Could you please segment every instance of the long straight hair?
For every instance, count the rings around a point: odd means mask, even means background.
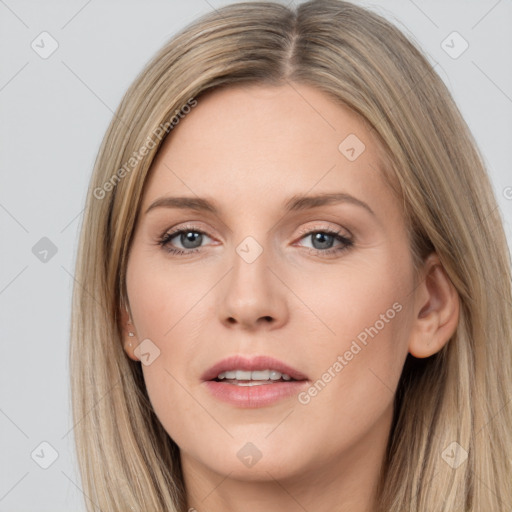
[[[172,127],[205,93],[237,84],[291,85],[298,83],[313,86],[356,113],[373,129],[383,150],[386,175],[392,180],[403,204],[415,266],[431,251],[436,251],[461,300],[460,320],[454,335],[440,352],[426,359],[407,358],[395,397],[393,422],[379,486],[377,506],[381,512],[498,512],[512,508],[512,411],[511,398],[512,376],[511,262],[499,210],[478,147],[446,87],[424,55],[396,27],[378,15],[346,1],[312,0],[292,8],[269,2],[246,2],[220,8],[183,29],[156,54],[130,87],[116,111],[99,150],[88,193],[78,251],[73,298],[70,362],[74,432],[80,472],[88,510],[117,511],[185,511],[186,500],[178,448],[155,416],[146,391],[140,364],[128,358],[123,350],[120,310],[128,303],[125,280],[128,254],[148,171],[164,138],[161,127],[172,138]]]

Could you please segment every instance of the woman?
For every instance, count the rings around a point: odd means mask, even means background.
[[[504,511],[512,508],[511,457],[511,292],[510,259],[496,202],[477,146],[448,91],[425,57],[391,23],[359,6],[336,0],[310,0],[294,9],[271,3],[239,3],[214,11],[183,30],[160,51],[129,88],[104,138],[90,185],[77,262],[71,353],[73,408],[78,457],[89,510],[259,510],[416,511]]]

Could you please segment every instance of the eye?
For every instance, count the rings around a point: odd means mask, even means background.
[[[340,231],[322,228],[324,229],[316,229],[307,231],[303,231],[301,239],[310,239],[312,247],[305,247],[310,252],[323,257],[333,255],[349,249],[353,244],[352,240],[342,235]],[[338,242],[338,245],[332,245]]]
[[[186,256],[194,253],[199,252],[206,238],[212,240],[205,232],[192,225],[180,227],[169,232],[165,232],[158,240],[158,244],[169,253],[180,256]],[[323,257],[327,257],[335,255],[352,247],[354,242],[345,236],[339,231],[323,227],[319,228],[302,231],[300,240],[309,238],[311,242],[312,246],[308,247],[300,244],[301,247],[314,254]]]
[[[199,251],[200,248],[205,237],[211,240],[207,234],[193,226],[185,226],[167,233],[166,231],[157,243],[170,253],[181,255],[193,253]],[[176,244],[181,244],[181,246],[176,247]]]

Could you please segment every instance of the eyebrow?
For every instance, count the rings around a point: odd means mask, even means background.
[[[294,195],[284,205],[285,210],[289,212],[294,211],[301,211],[321,206],[339,203],[348,203],[359,206],[367,210],[371,214],[375,216],[374,212],[367,203],[349,194],[340,192],[338,193],[328,193],[309,196]],[[205,211],[218,214],[218,209],[213,203],[206,199],[198,197],[173,197],[169,196],[156,199],[147,209],[145,214],[154,209],[161,207],[183,209],[190,209],[196,211]]]

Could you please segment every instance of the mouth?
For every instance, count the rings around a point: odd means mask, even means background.
[[[236,355],[227,358],[217,363],[204,373],[201,378],[208,391],[217,399],[238,407],[261,407],[270,405],[278,401],[298,394],[309,382],[308,377],[298,370],[270,356],[255,356],[247,358],[241,355]]]
[[[248,370],[230,370],[221,372],[213,381],[218,382],[223,382],[240,386],[245,386],[266,385],[281,382],[297,381],[297,379],[292,378],[289,374],[283,373],[273,369],[257,370],[252,371]]]
[[[245,357],[241,355],[235,355],[226,358],[215,364],[200,376],[203,381],[213,381],[237,384],[251,382],[258,384],[295,381],[302,381],[307,380],[306,376],[298,370],[287,364],[279,360],[269,356],[259,356]]]

